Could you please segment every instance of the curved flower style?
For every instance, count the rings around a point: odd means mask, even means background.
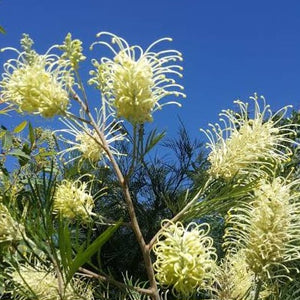
[[[216,281],[216,286],[217,286],[214,290],[216,296],[218,300],[222,300],[243,299],[247,300],[253,299],[253,295],[251,293],[251,289],[254,285],[254,273],[250,270],[246,260],[245,254],[243,250],[236,253],[227,255],[222,261],[221,265],[217,269],[214,277]]]
[[[266,105],[264,97],[260,97],[262,101],[262,107],[260,107],[260,100],[256,95],[250,98],[254,103],[255,108],[253,118],[249,117],[248,104],[240,101],[234,101],[239,106],[240,112],[236,113],[230,110],[224,111],[220,114],[220,121],[225,125],[223,129],[220,124],[210,125],[213,129],[205,131],[201,129],[206,135],[210,141],[207,145],[211,150],[208,159],[211,164],[209,171],[210,175],[216,178],[231,179],[237,174],[241,175],[251,173],[257,174],[265,171],[277,162],[283,162],[290,158],[291,150],[285,145],[295,143],[290,137],[295,134],[290,125],[286,126],[280,126],[279,122],[284,118],[289,107],[287,106],[272,114],[269,105]]]
[[[166,77],[170,74],[181,76],[182,67],[173,63],[177,61],[182,61],[182,57],[181,53],[175,50],[164,50],[156,53],[151,50],[154,46],[163,41],[171,41],[171,38],[163,38],[151,44],[145,51],[139,46],[131,46],[122,38],[110,33],[104,32],[100,32],[96,37],[108,36],[112,38],[110,43],[103,41],[95,42],[91,48],[96,44],[101,44],[106,46],[113,52],[114,56],[113,60],[106,58],[102,58],[100,62],[94,60],[93,63],[96,70],[89,72],[92,77],[89,81],[90,84],[95,84],[97,88],[101,90],[112,107],[116,109],[118,117],[123,117],[133,124],[152,121],[152,112],[167,104],[176,104],[180,106],[178,102],[169,102],[162,104],[159,103],[162,98],[169,95],[186,97],[180,90],[184,89],[181,85],[177,84],[173,78]],[[113,48],[115,43],[118,49]]]
[[[64,115],[69,103],[68,89],[72,82],[70,74],[66,67],[66,64],[61,64],[58,56],[53,54],[49,54],[51,48],[43,55],[39,55],[34,51],[29,49],[33,43],[26,35],[21,42],[26,51],[20,52],[13,48],[5,48],[1,50],[12,50],[16,52],[18,56],[17,58],[8,60],[4,65],[4,72],[2,75],[2,81],[0,81],[0,97],[6,102],[18,107],[21,112],[25,112],[39,114],[45,117],[49,118],[55,115]],[[27,43],[27,50],[24,46],[24,43]],[[30,44],[28,47],[28,41]]]
[[[62,297],[59,293],[58,279],[53,269],[43,266],[39,263],[35,263],[34,267],[28,264],[24,264],[20,265],[18,270],[14,270],[10,275],[12,283],[18,287],[14,291],[15,297],[12,299],[25,300],[31,299],[46,300],[58,300],[62,299],[67,300],[81,300],[83,299],[90,300],[94,299],[92,290],[88,284],[77,278],[71,281],[71,285],[74,286],[75,290],[69,285],[64,289]]]
[[[22,235],[22,231],[24,230],[23,226],[22,226],[15,221],[14,221],[7,208],[1,202],[0,204],[0,246],[1,244],[2,243],[9,242],[21,240],[23,239]]]
[[[168,220],[162,222],[162,229],[158,237],[157,243],[154,245],[153,250],[157,258],[153,266],[156,273],[156,278],[160,284],[170,286],[171,284],[174,295],[178,293],[187,296],[191,295],[197,288],[209,288],[213,276],[212,272],[215,267],[216,254],[213,245],[213,240],[207,236],[209,229],[209,224],[202,224],[190,223],[185,229],[182,223],[178,222],[175,224]],[[169,226],[166,228],[163,226]]]
[[[57,186],[54,197],[54,201],[53,206],[54,212],[58,212],[62,216],[66,218],[72,219],[76,218],[81,219],[84,221],[88,219],[92,213],[92,210],[94,206],[94,201],[92,196],[87,189],[87,183],[79,180],[73,181],[63,180],[61,184]]]
[[[89,127],[86,123],[82,123],[75,120],[62,119],[61,121],[69,128],[58,130],[58,132],[63,132],[73,136],[76,140],[70,140],[60,135],[59,139],[71,146],[69,147],[59,153],[62,157],[71,152],[77,151],[77,155],[69,159],[66,163],[71,162],[79,158],[79,163],[81,163],[85,160],[88,160],[92,166],[96,166],[100,162],[105,162],[107,155],[104,149],[103,143],[100,139],[98,133],[93,129]],[[120,122],[116,122],[114,119],[108,123],[110,116],[105,116],[102,109],[99,111],[96,110],[97,114],[97,129],[102,133],[105,138],[105,142],[111,153],[118,156],[122,154],[115,148],[111,145],[114,143],[125,139],[125,134],[120,132]],[[83,113],[80,117],[84,118]]]
[[[285,262],[300,258],[300,211],[299,192],[292,191],[295,186],[299,186],[300,180],[297,180],[287,183],[283,178],[279,177],[270,182],[262,179],[259,185],[255,190],[252,201],[237,208],[232,208],[229,212],[226,222],[227,226],[224,237],[225,241],[224,245],[231,251],[236,251],[236,249],[244,249],[247,263],[250,269],[258,278],[264,279],[281,275],[273,273],[273,266],[281,267],[288,272],[288,268],[284,266]]]

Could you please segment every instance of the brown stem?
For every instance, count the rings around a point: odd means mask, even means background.
[[[101,143],[100,145],[106,153],[114,169],[120,184],[122,188],[131,221],[132,228],[141,249],[145,265],[146,270],[150,285],[150,289],[152,293],[151,298],[154,300],[159,300],[159,296],[156,282],[150,254],[150,247],[146,244],[138,222],[135,212],[134,206],[131,197],[128,184],[123,175],[113,155],[110,150],[105,138],[104,132],[98,128],[97,124],[90,112],[88,106],[82,101],[78,95],[74,93],[74,99],[79,102],[79,103],[84,110],[91,123],[91,125],[95,130],[100,139]]]
[[[152,296],[154,300],[158,300],[159,299],[156,281],[155,280],[154,272],[150,255],[150,250],[148,246],[145,242],[143,235],[140,229],[138,221],[136,216],[134,206],[130,194],[129,188],[127,183],[120,169],[113,156],[109,150],[106,144],[104,144],[105,149],[107,153],[115,171],[121,185],[125,198],[127,205],[132,227],[141,250],[145,264],[146,270],[150,284],[152,292]]]
[[[91,271],[81,267],[78,270],[92,278],[95,278],[101,281],[107,282],[112,284],[119,288],[124,290],[129,289],[134,290],[142,294],[144,294],[150,296],[152,295],[152,291],[150,289],[146,289],[138,287],[127,285],[116,280],[108,276],[97,274]]]
[[[53,263],[57,277],[58,283],[58,288],[59,294],[62,298],[63,297],[65,286],[64,288],[64,283],[62,274],[60,269],[55,259],[52,256],[50,257]]]

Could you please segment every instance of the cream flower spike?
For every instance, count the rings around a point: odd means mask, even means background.
[[[300,184],[300,179],[289,182],[285,178],[278,177],[269,182],[263,178],[259,185],[254,191],[249,204],[245,203],[235,208],[230,209],[226,221],[226,228],[224,238],[224,246],[229,252],[244,249],[247,264],[249,268],[257,277],[263,279],[282,276],[287,276],[282,272],[290,273],[285,263],[300,258],[300,194],[297,190]],[[278,273],[274,274],[272,271],[274,266]]]
[[[68,139],[60,134],[58,138],[70,146],[57,154],[59,154],[61,158],[70,153],[75,151],[75,156],[68,158],[65,163],[69,163],[79,158],[79,164],[86,160],[88,160],[92,166],[96,167],[99,163],[103,163],[106,165],[107,154],[104,149],[101,141],[96,131],[88,126],[85,122],[79,122],[75,120],[61,119],[62,123],[69,128],[58,130],[57,132],[65,133],[75,138],[73,139]],[[117,121],[110,115],[103,113],[104,108],[99,110],[95,109],[97,116],[97,122],[98,130],[103,133],[106,143],[112,154],[118,156],[123,155],[112,145],[116,142],[126,139],[126,135],[120,131],[121,125],[121,121]],[[84,114],[82,112],[80,117],[84,118]]]
[[[131,46],[122,38],[107,32],[100,32],[96,37],[102,37],[107,36],[111,38],[111,42],[99,41],[92,44],[91,49],[95,44],[106,45],[112,52],[114,56],[112,60],[105,57],[99,61],[93,59],[94,70],[90,72],[91,78],[88,83],[95,85],[102,93],[110,104],[116,111],[118,117],[122,117],[134,124],[152,121],[152,113],[157,110],[168,104],[176,104],[180,106],[178,102],[171,101],[160,104],[161,99],[170,95],[185,97],[185,94],[182,93],[183,87],[177,83],[172,77],[177,76],[182,77],[181,72],[183,68],[175,63],[182,60],[182,56],[180,52],[175,50],[163,50],[155,53],[151,50],[160,42],[173,40],[169,38],[163,38],[156,41],[149,46],[145,51],[139,46]]]
[[[220,115],[220,120],[223,125],[216,124],[214,125],[210,124],[211,129],[206,131],[199,129],[205,133],[209,140],[207,147],[211,149],[208,159],[211,165],[209,171],[210,175],[215,178],[232,179],[235,175],[256,174],[261,174],[272,167],[275,163],[281,163],[289,159],[291,151],[286,144],[292,145],[296,142],[290,137],[296,134],[291,126],[279,125],[281,120],[286,117],[287,111],[290,106],[285,106],[273,115],[269,105],[267,105],[263,96],[259,98],[255,93],[254,97],[250,97],[254,105],[254,112],[252,118],[249,109],[249,103],[244,103],[238,100],[234,102],[239,106],[240,112],[236,113],[230,110],[223,111]]]
[[[82,182],[81,179],[84,175],[74,181],[70,180],[64,180],[56,187],[53,204],[53,209],[54,213],[59,213],[59,215],[65,218],[70,219],[77,219],[82,220],[82,222],[88,221],[91,215],[93,215],[94,201],[91,191],[91,188],[88,188],[89,182]]]
[[[236,253],[229,253],[221,262],[220,266],[217,268],[214,276],[215,280],[215,287],[213,290],[218,300],[225,300],[240,299],[249,300],[253,299],[253,295],[251,294],[251,290],[253,291],[255,281],[255,277],[253,272],[249,268],[246,262],[245,252],[241,250]]]
[[[72,79],[66,64],[60,64],[59,56],[49,53],[54,48],[58,46],[51,47],[44,55],[40,55],[30,48],[34,42],[25,34],[21,42],[25,50],[21,52],[14,48],[5,48],[1,49],[2,52],[8,50],[13,50],[17,55],[17,59],[9,59],[4,65],[4,72],[2,75],[2,81],[0,81],[0,98],[5,102],[12,104],[22,112],[38,114],[48,118],[58,115],[64,115],[69,103],[68,89],[72,83]]]
[[[187,297],[200,288],[208,288],[212,285],[213,271],[215,267],[216,251],[213,245],[213,240],[207,236],[209,229],[209,224],[202,224],[190,223],[185,229],[181,222],[174,223],[168,220],[162,221],[162,229],[154,246],[153,250],[156,255],[156,260],[153,266],[156,273],[156,278],[161,285],[172,286],[172,290],[175,295],[179,294]]]
[[[67,300],[81,300],[83,299],[90,300],[94,299],[92,289],[89,284],[78,278],[74,278],[71,282],[71,285],[74,286],[75,290],[69,284],[63,292],[63,296],[59,294],[58,280],[53,267],[42,266],[40,262],[35,262],[33,266],[27,264],[21,264],[18,270],[13,270],[10,275],[12,283],[18,287],[14,289],[14,295],[17,295],[12,299],[25,300],[31,299],[44,300],[58,300],[62,299]]]

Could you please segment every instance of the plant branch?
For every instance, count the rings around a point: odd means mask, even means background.
[[[83,102],[79,96],[75,92],[73,97],[81,106],[84,110],[87,116],[90,121],[91,125],[95,130],[99,138],[101,143],[100,145],[106,153],[112,165],[121,186],[124,195],[128,210],[129,215],[131,220],[132,228],[141,249],[145,265],[146,270],[150,285],[150,289],[152,293],[151,297],[154,300],[159,300],[158,291],[153,268],[151,259],[150,254],[150,247],[146,244],[138,222],[136,215],[134,206],[131,197],[127,180],[126,181],[113,155],[110,150],[105,138],[104,133],[100,130],[89,109],[85,102]]]
[[[64,288],[64,283],[62,274],[60,269],[58,265],[56,260],[51,256],[52,257],[50,257],[53,263],[57,277],[58,283],[58,287],[59,295],[63,296],[65,287]]]
[[[197,193],[189,203],[176,215],[169,221],[174,222],[176,222],[192,207],[209,184],[210,183],[210,179],[208,179],[208,180],[205,184]],[[148,244],[148,247],[151,251],[151,249],[156,241],[161,231],[169,227],[170,226],[170,222],[168,222],[157,232]]]
[[[92,278],[95,278],[101,281],[107,282],[112,284],[121,289],[129,289],[134,290],[142,294],[150,296],[153,294],[151,290],[133,286],[127,285],[116,280],[108,276],[97,274],[91,271],[81,267],[78,270]]]

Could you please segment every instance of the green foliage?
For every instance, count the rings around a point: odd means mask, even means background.
[[[64,128],[54,131],[34,126],[25,120],[9,129],[2,125],[0,131],[0,233],[0,291],[1,299],[70,299],[169,300],[178,299],[251,300],[300,299],[298,274],[300,269],[300,178],[299,155],[300,121],[299,112],[293,112],[289,119],[286,114],[288,106],[273,115],[263,97],[250,97],[254,107],[254,116],[248,109],[249,103],[237,102],[240,112],[222,111],[223,124],[211,125],[211,130],[204,131],[209,139],[206,150],[202,141],[191,138],[181,120],[176,138],[168,138],[166,133],[147,123],[153,119],[153,112],[172,102],[161,103],[162,98],[169,95],[185,97],[175,79],[176,75],[181,77],[181,54],[175,50],[163,50],[156,53],[154,48],[158,42],[171,40],[167,38],[155,42],[144,51],[138,46],[131,46],[123,39],[113,34],[103,32],[98,34],[100,41],[93,44],[107,46],[113,53],[113,59],[105,57],[91,62],[94,68],[88,83],[95,86],[103,102],[92,109],[84,83],[79,74],[79,68],[84,59],[82,42],[68,34],[62,45],[55,45],[44,54],[38,54],[33,48],[34,42],[27,34],[22,37],[18,58],[7,61],[3,79],[0,83],[0,96],[8,105],[0,113],[15,109],[20,113],[35,113],[47,118],[59,114]]]

